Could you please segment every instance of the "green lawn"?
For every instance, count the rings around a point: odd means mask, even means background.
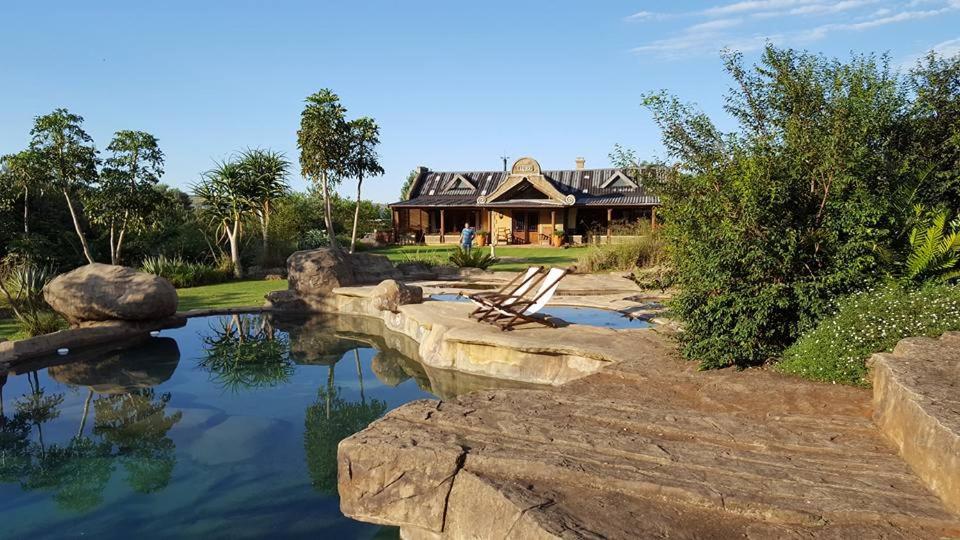
[[[574,263],[585,248],[572,248],[564,249],[548,247],[534,247],[496,246],[496,256],[502,260],[491,267],[492,270],[503,271],[515,271],[522,270],[533,264],[548,266],[568,266]],[[373,250],[370,252],[386,255],[392,262],[403,262],[413,260],[422,260],[436,264],[446,262],[450,252],[456,248],[452,244],[441,246],[395,246]],[[490,246],[480,248],[473,248],[490,252]]]
[[[288,288],[286,280],[244,280],[205,286],[179,289],[179,311],[194,309],[255,306],[263,305],[265,293]],[[545,247],[529,247],[497,246],[496,251],[497,257],[504,260],[492,267],[493,270],[508,271],[518,271],[534,264],[565,267],[574,263],[579,255],[583,252],[583,248],[562,249]],[[445,263],[454,246],[396,246],[371,251],[385,255],[394,262],[401,262],[413,260],[428,260],[434,264]],[[0,319],[0,340],[6,339],[16,332],[15,322],[9,319]],[[488,247],[478,248],[489,251]]]
[[[261,306],[264,302],[264,295],[271,291],[287,289],[287,280],[243,280],[211,285],[179,289],[179,310],[183,311],[192,309],[255,306]]]

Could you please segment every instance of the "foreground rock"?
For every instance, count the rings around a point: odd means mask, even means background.
[[[372,292],[371,299],[375,308],[382,311],[397,312],[400,305],[423,303],[423,292],[421,287],[408,285],[404,284],[392,279],[381,282]]]
[[[162,319],[176,314],[178,298],[175,288],[166,279],[120,266],[92,263],[56,277],[43,290],[45,301],[71,324],[76,325],[91,321],[146,321]]]
[[[874,417],[881,429],[895,445],[903,458],[931,488],[956,512],[960,513],[960,332],[948,332],[939,339],[911,338],[901,340],[891,354],[877,354],[871,357],[875,412]]]
[[[960,521],[897,454],[872,422],[869,391],[800,381],[761,370],[701,372],[651,344],[637,346],[638,334],[613,334],[604,341],[607,353],[622,359],[598,373],[553,389],[480,391],[448,401],[420,401],[401,406],[365,430],[341,442],[339,449],[339,490],[344,513],[364,521],[401,526],[407,538],[501,537],[506,538],[735,538],[931,538],[960,536]]]

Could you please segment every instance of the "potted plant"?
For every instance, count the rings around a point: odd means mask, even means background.
[[[475,239],[475,243],[477,247],[484,247],[487,243],[489,232],[481,230],[476,232]]]
[[[553,247],[560,247],[563,245],[565,238],[565,234],[563,230],[555,229],[552,234],[552,243],[551,241]]]

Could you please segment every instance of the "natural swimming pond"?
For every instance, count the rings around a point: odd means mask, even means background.
[[[547,305],[539,313],[551,316],[572,324],[598,326],[617,329],[636,328],[646,328],[650,326],[649,322],[643,319],[635,318],[617,311],[599,308],[566,306],[555,306]],[[452,294],[430,294],[431,299],[440,301],[471,302],[465,295]]]
[[[98,349],[45,359],[0,378],[0,538],[54,538],[80,536],[100,538],[264,537],[359,538],[395,537],[397,531],[351,520],[340,514],[337,493],[337,444],[391,409],[415,399],[451,395],[507,383],[436,370],[428,371],[416,361],[416,343],[400,335],[385,333],[379,320],[354,318],[280,320],[263,314],[190,319],[186,326],[112,350]]]

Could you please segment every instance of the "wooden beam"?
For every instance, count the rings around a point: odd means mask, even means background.
[[[443,244],[445,239],[445,209],[441,208],[440,213],[440,243]]]
[[[399,243],[400,225],[399,210],[395,209],[392,209],[392,220],[393,228],[392,237],[393,235],[392,242],[395,243]]]
[[[651,228],[655,230],[657,227],[657,207],[653,206],[651,210]]]
[[[607,244],[611,243],[612,231],[612,215],[613,209],[608,207],[607,212],[607,218],[608,222],[607,229]]]

